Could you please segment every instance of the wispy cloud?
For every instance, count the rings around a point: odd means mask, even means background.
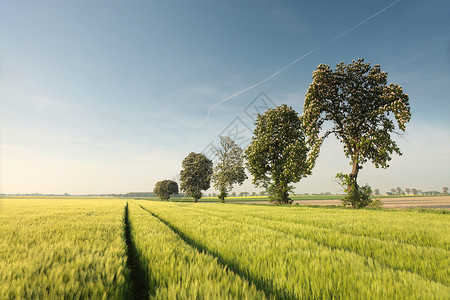
[[[397,0],[392,3],[350,28],[332,38],[321,45],[315,48],[294,60],[288,64],[284,66],[274,73],[262,80],[233,94],[221,100],[212,106],[207,112],[207,116],[203,122],[197,127],[194,129],[199,129],[203,127],[208,121],[210,117],[212,111],[220,105],[242,94],[259,86],[277,76],[284,71],[317,51],[333,42],[338,39],[354,30],[370,20],[374,18],[400,1],[401,0]]]

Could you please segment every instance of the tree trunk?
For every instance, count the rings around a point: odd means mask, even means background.
[[[357,161],[356,160],[354,161],[353,162],[352,172],[349,174],[352,180],[356,183],[357,178],[359,171],[359,165]]]
[[[221,188],[220,191],[220,193],[218,197],[221,203],[225,203],[225,198],[227,195],[226,190],[225,188]]]
[[[348,187],[348,194],[350,195],[354,194],[351,200],[352,208],[359,208],[360,199],[359,190],[357,182],[357,178],[359,171],[360,168],[358,163],[356,159],[353,162],[352,172],[349,174],[350,180],[350,184]]]
[[[279,194],[280,192],[281,199],[281,203],[286,204],[288,204],[288,199],[287,184],[283,183],[282,182],[280,189]]]

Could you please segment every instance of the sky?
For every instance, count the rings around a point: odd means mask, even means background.
[[[209,153],[211,147],[218,144],[220,135],[228,134],[244,148],[251,137],[256,113],[286,102],[301,115],[306,91],[312,81],[312,73],[321,62],[330,65],[362,58],[388,72],[388,82],[399,83],[410,98],[412,118],[404,135],[393,137],[403,152],[403,156],[393,156],[389,169],[377,169],[367,162],[359,174],[359,182],[379,189],[383,193],[397,187],[441,191],[443,186],[450,186],[450,1],[367,0],[317,1],[73,1],[0,1],[0,178],[0,193],[65,193],[74,194],[123,193],[135,191],[152,191],[156,181],[175,178],[181,169],[181,161],[191,152]],[[349,173],[351,168],[338,140],[328,137],[323,146],[312,175],[295,184],[296,193],[343,192],[334,179],[337,172]],[[261,191],[253,186],[250,179],[233,191]]]

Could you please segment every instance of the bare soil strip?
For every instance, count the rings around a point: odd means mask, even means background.
[[[410,208],[417,208],[440,209],[450,209],[450,196],[434,196],[430,197],[409,197],[387,198],[380,198],[383,203],[383,208],[401,209]],[[298,200],[293,202],[302,205],[309,205],[338,206],[343,203],[339,200]],[[257,202],[263,204],[271,204],[268,202]],[[254,202],[239,202],[242,203],[256,203]]]

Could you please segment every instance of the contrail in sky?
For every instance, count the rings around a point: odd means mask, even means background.
[[[194,129],[200,129],[206,124],[209,119],[211,112],[217,107],[221,104],[230,100],[258,86],[275,77],[282,72],[305,58],[315,52],[352,31],[370,20],[383,12],[391,7],[397,3],[402,0],[397,0],[367,18],[354,26],[343,32],[326,42],[310,51],[288,64],[284,66],[274,73],[268,77],[256,83],[233,94],[221,100],[212,106],[208,111],[207,117],[200,126]]]

